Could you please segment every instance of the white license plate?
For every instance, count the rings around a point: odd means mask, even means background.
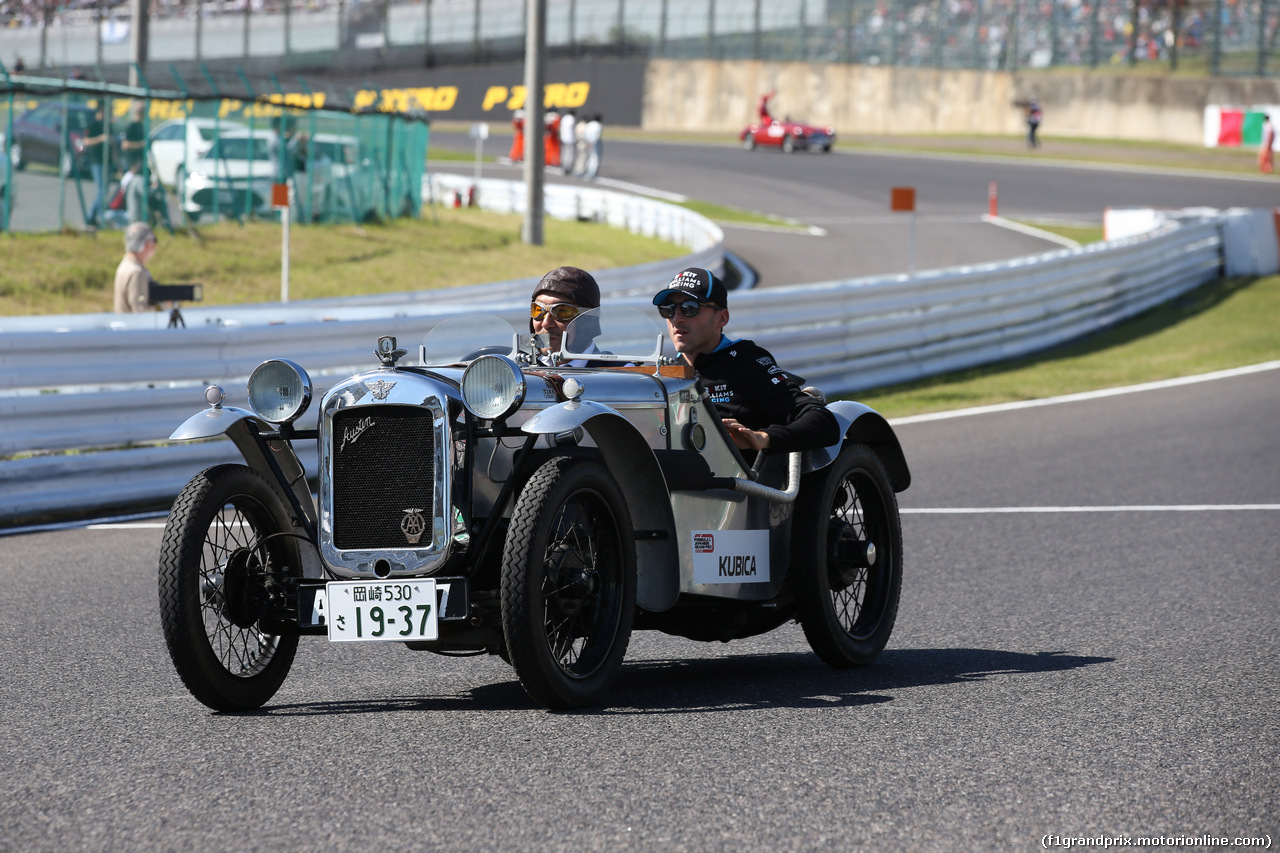
[[[328,639],[333,642],[361,642],[435,640],[439,638],[436,587],[435,579],[424,580],[326,583]]]

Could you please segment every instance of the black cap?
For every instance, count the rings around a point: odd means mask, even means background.
[[[711,302],[722,308],[727,307],[727,289],[722,281],[705,268],[687,268],[675,276],[666,288],[660,291],[652,300],[654,305],[661,305],[671,294],[682,293],[704,302]]]
[[[598,284],[590,273],[580,268],[569,266],[561,266],[545,274],[536,287],[532,295],[533,299],[541,293],[548,293],[561,297],[575,305],[585,309],[600,308],[600,294]]]

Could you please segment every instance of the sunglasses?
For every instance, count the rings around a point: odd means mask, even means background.
[[[716,307],[714,303],[698,301],[694,299],[690,299],[680,303],[666,302],[657,306],[660,316],[665,319],[670,319],[674,317],[678,308],[681,314],[686,317],[695,317],[704,305]]]
[[[568,322],[574,319],[584,310],[570,303],[556,303],[549,305],[533,302],[530,311],[531,319],[540,320],[549,314],[560,322]]]

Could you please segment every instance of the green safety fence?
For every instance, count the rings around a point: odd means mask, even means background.
[[[5,158],[0,167],[0,231],[47,231],[74,228],[122,227],[135,220],[170,229],[207,221],[279,220],[282,192],[295,223],[359,222],[419,215],[430,127],[425,113],[409,105],[362,101],[358,109],[326,108],[323,94],[306,92],[257,92],[245,76],[242,89],[224,95],[212,84],[195,97],[182,90],[159,90],[91,82],[9,75],[0,68],[0,124]],[[19,192],[16,173],[26,170],[45,179],[25,181]]]

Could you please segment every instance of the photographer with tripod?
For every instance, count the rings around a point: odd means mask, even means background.
[[[141,222],[133,222],[125,228],[125,254],[117,269],[114,282],[114,312],[119,313],[134,313],[147,311],[152,309],[151,288],[153,279],[146,265],[155,253],[158,243],[156,236],[150,226]]]

